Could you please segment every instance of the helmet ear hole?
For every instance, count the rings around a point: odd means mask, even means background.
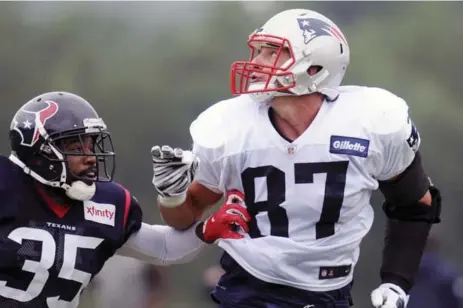
[[[57,158],[53,151],[52,150],[50,146],[50,145],[45,143],[45,144],[42,145],[40,154],[44,157],[50,160],[56,160]]]
[[[322,70],[323,68],[324,67],[317,65],[313,65],[315,66],[310,66],[307,70],[307,74],[310,76],[312,76],[316,74]]]

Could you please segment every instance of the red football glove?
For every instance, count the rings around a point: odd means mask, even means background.
[[[199,238],[205,242],[210,244],[215,242],[220,239],[242,239],[244,236],[238,232],[241,230],[247,233],[248,231],[248,227],[247,223],[252,219],[244,206],[244,197],[241,192],[234,190],[227,193],[225,204],[218,209],[215,213],[211,215],[202,223],[197,226],[196,232]]]

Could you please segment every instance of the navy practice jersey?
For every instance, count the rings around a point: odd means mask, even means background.
[[[6,158],[0,155],[0,308],[33,307],[77,307],[80,294],[90,281],[102,268],[105,262],[124,244],[131,234],[139,230],[142,219],[142,213],[138,203],[125,188],[115,183],[97,183],[95,196],[90,201],[76,202],[71,205],[59,205],[54,202],[39,188],[34,180]]]

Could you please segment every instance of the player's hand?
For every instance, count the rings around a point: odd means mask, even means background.
[[[378,308],[405,308],[407,305],[409,297],[400,287],[394,284],[390,283],[381,284],[377,289],[372,291],[371,296],[373,307]]]
[[[240,239],[244,237],[242,233],[247,233],[249,231],[248,226],[248,222],[250,221],[251,217],[244,206],[244,197],[242,193],[238,191],[230,191],[227,195],[225,204],[218,209],[215,213],[210,216],[202,223],[197,226],[196,232],[199,238],[205,242],[211,244],[220,239]]]
[[[199,163],[199,159],[190,151],[185,151],[179,148],[174,149],[169,146],[165,145],[163,146],[153,146],[151,150],[154,174],[152,182],[158,193],[161,202],[164,206],[173,207],[180,205],[185,201],[186,196],[186,192],[193,179]]]

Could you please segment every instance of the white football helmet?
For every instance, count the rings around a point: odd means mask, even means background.
[[[302,9],[292,9],[278,13],[250,35],[248,43],[251,49],[250,61],[239,61],[232,64],[231,73],[231,90],[233,94],[252,94],[253,96],[267,99],[275,96],[304,95],[318,92],[324,94],[331,100],[336,99],[339,93],[337,89],[341,83],[350,60],[350,53],[348,44],[344,36],[337,26],[328,18],[314,11]],[[275,60],[272,65],[263,65],[252,62],[260,48],[265,46],[278,47]],[[276,66],[279,57],[285,49],[290,53],[290,59],[280,66]],[[252,82],[251,77],[252,73],[264,74],[268,76],[267,80],[262,82]],[[311,76],[307,73],[310,67],[315,67],[319,70]]]

